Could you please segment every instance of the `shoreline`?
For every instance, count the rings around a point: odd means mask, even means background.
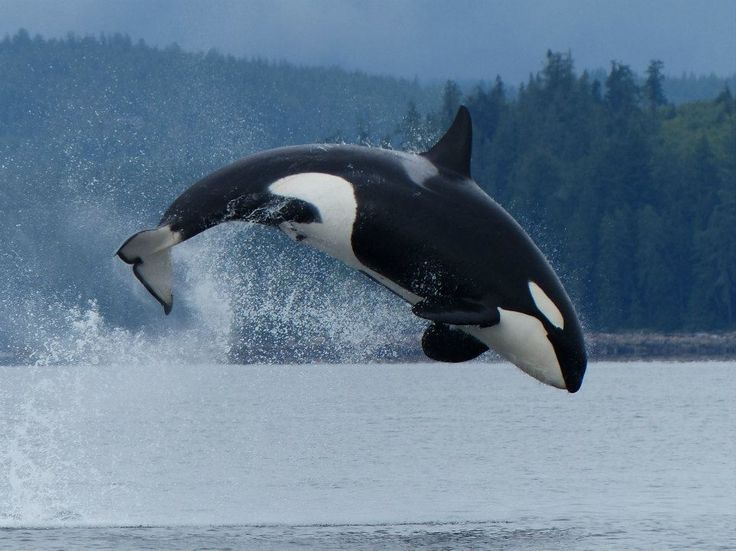
[[[736,360],[736,331],[715,333],[700,332],[688,333],[655,333],[638,331],[636,332],[594,332],[586,333],[585,338],[589,361],[623,362],[638,361],[671,361],[675,362]],[[358,363],[375,364],[422,363],[432,362],[422,352],[419,344],[422,335],[414,335],[410,337],[406,336],[392,343],[395,354],[364,360]],[[28,359],[22,352],[7,350],[0,350],[0,365],[24,365]],[[349,361],[337,361],[317,356],[309,359],[301,358],[300,364],[339,363],[353,363]],[[476,361],[492,363],[505,361],[491,350]],[[251,362],[246,358],[240,356],[235,352],[228,363],[239,364],[263,364],[264,362]],[[265,362],[269,365],[291,365],[290,361]]]
[[[705,332],[681,333],[659,333],[639,331],[629,332],[590,332],[585,334],[585,338],[589,361],[625,362],[636,361],[711,361],[736,360],[736,332],[709,333]],[[415,342],[420,342],[422,336],[417,334],[416,338],[406,339],[396,343],[397,355],[393,358],[379,358],[373,363],[429,362]],[[492,351],[481,356],[480,361],[489,362],[506,361]]]
[[[736,332],[708,333],[704,332],[680,333],[623,332],[618,333],[599,332],[585,334],[590,361],[602,361],[664,360],[671,361],[715,360],[736,360]]]

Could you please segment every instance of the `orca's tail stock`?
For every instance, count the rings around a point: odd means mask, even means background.
[[[144,230],[135,234],[126,240],[115,254],[126,263],[132,265],[134,274],[155,299],[160,302],[164,309],[165,314],[169,315],[173,304],[173,295],[171,289],[171,248],[182,240],[180,234],[171,230],[168,225],[154,229]]]

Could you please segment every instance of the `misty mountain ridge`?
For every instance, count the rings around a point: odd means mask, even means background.
[[[703,100],[675,104],[669,97],[662,67],[654,64],[639,78],[626,65],[614,63],[607,73],[576,72],[571,55],[547,52],[543,69],[513,91],[500,78],[487,85],[464,87],[450,81],[441,86],[332,68],[307,68],[209,53],[186,53],[175,47],[156,49],[122,35],[48,40],[21,32],[0,42],[0,208],[4,237],[0,247],[0,319],[0,343],[15,350],[32,350],[41,334],[20,311],[27,307],[41,320],[60,303],[69,313],[91,301],[104,322],[121,329],[160,323],[158,308],[111,258],[122,238],[143,227],[154,227],[162,211],[187,186],[216,168],[255,151],[283,145],[320,141],[353,142],[418,151],[429,146],[444,129],[461,101],[470,107],[474,123],[473,176],[483,187],[524,225],[562,275],[588,330],[723,330],[736,328],[736,194],[736,129],[733,98],[727,86]],[[363,354],[395,349],[387,340],[414,338],[420,324],[376,288],[314,252],[290,245],[274,232],[215,230],[214,262],[191,254],[175,288],[188,288],[197,273],[209,274],[224,298],[222,303],[235,327],[232,346],[238,359],[273,357],[274,350],[293,350],[290,339],[298,339],[304,359],[339,349],[336,359],[355,359],[355,332],[382,335],[373,348],[363,347]],[[185,326],[201,316],[183,290],[169,324]],[[343,303],[352,300],[366,305],[365,315],[345,318]],[[693,84],[704,95],[712,80],[684,78],[684,89]],[[301,311],[293,312],[293,292],[301,292]],[[281,280],[270,278],[272,262],[278,262]],[[365,317],[379,306],[386,316]],[[338,332],[346,339],[340,347],[333,344]]]

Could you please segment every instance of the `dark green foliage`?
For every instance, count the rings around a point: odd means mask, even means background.
[[[729,87],[725,86],[724,90],[720,93],[716,99],[716,103],[723,106],[723,110],[725,114],[730,115],[733,113],[735,106],[735,102]]]
[[[514,92],[508,92],[499,76],[491,86],[480,86],[464,97],[458,85],[449,80],[443,88],[331,69],[303,68],[254,60],[239,60],[216,53],[190,54],[173,47],[159,51],[120,35],[45,41],[21,32],[0,42],[0,203],[3,280],[98,299],[107,313],[126,301],[112,296],[121,286],[90,276],[102,249],[109,258],[122,237],[158,219],[160,209],[197,178],[230,161],[260,149],[301,142],[342,141],[426,151],[451,120],[459,102],[467,103],[474,119],[473,172],[475,179],[516,217],[540,245],[562,277],[589,329],[646,329],[671,330],[736,328],[736,107],[730,89],[719,82],[709,101],[685,103],[667,95],[672,86],[663,76],[661,62],[653,61],[642,81],[626,65],[615,62],[606,74],[576,74],[571,54],[548,52],[544,69]],[[86,243],[71,234],[87,223]],[[687,77],[692,86],[714,82]],[[104,213],[106,224],[94,224]]]
[[[474,178],[519,219],[555,264],[589,328],[613,330],[632,329],[678,330],[735,328],[736,324],[736,121],[733,99],[727,87],[714,101],[689,103],[676,107],[667,104],[661,61],[650,64],[645,81],[641,84],[628,66],[614,61],[603,85],[586,74],[576,75],[570,54],[548,52],[546,67],[520,88],[515,101],[506,100],[500,79],[491,90],[478,89],[465,99],[474,115],[476,151],[473,170]]]

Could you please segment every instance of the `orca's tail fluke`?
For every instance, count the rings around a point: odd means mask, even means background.
[[[132,264],[134,274],[155,299],[160,302],[164,309],[165,314],[169,315],[173,304],[173,295],[171,289],[171,248],[182,240],[180,234],[171,230],[169,226],[164,226],[154,229],[146,230],[136,233],[125,241],[116,253],[119,258],[128,264]]]

